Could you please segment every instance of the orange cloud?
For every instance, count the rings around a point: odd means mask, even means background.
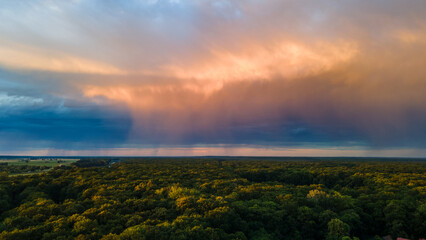
[[[225,83],[239,81],[260,81],[269,80],[278,77],[285,79],[291,79],[303,77],[320,73],[331,69],[336,65],[345,63],[351,60],[357,53],[357,47],[354,42],[344,41],[340,41],[333,43],[320,42],[310,46],[301,42],[296,42],[282,41],[278,43],[250,44],[235,52],[224,49],[211,49],[211,54],[202,59],[195,59],[191,62],[185,62],[180,64],[166,65],[164,68],[166,72],[170,71],[173,76],[182,79],[190,79],[189,83],[184,83],[187,88],[208,93],[222,88]],[[195,80],[198,84],[191,83]]]
[[[70,55],[64,53],[51,50],[40,49],[33,47],[12,43],[0,39],[0,64],[7,68],[28,70],[49,71],[54,72],[77,73],[99,74],[106,75],[118,75],[125,74],[124,71],[111,65],[104,63]]]
[[[211,50],[211,54],[202,59],[193,59],[189,62],[166,64],[157,71],[149,73],[159,78],[168,78],[175,79],[173,83],[161,84],[152,84],[144,82],[144,73],[139,76],[140,80],[133,84],[128,82],[96,85],[89,85],[81,86],[85,96],[92,98],[101,96],[114,101],[123,102],[129,105],[143,109],[159,107],[159,99],[153,99],[152,95],[173,91],[186,91],[204,94],[210,94],[221,89],[227,83],[246,81],[266,81],[278,78],[290,80],[319,74],[330,70],[337,65],[345,64],[356,56],[358,50],[356,44],[348,41],[341,41],[334,43],[320,42],[311,47],[305,44],[293,42],[282,42],[278,44],[265,45],[245,46],[244,51],[234,52],[223,50]]]

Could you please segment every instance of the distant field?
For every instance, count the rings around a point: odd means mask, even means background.
[[[55,167],[61,165],[68,165],[75,162],[79,160],[80,159],[51,159],[43,160],[45,159],[27,160],[18,160],[13,159],[9,160],[0,160],[0,163],[5,162],[7,162],[11,167],[12,165],[19,166],[27,165],[30,166],[42,166]]]
[[[38,159],[38,158],[33,159],[23,158],[14,158],[10,159],[4,158],[0,160],[0,170],[3,172],[7,172],[10,176],[34,174],[47,171],[55,167],[60,166],[66,166],[79,160],[78,158],[73,159],[67,158],[42,158]]]

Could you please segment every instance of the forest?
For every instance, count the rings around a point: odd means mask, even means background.
[[[16,166],[1,166],[0,181],[0,239],[101,239],[105,240],[120,239],[223,239],[323,239],[332,240],[381,239],[385,236],[419,239],[426,237],[426,161],[422,159],[362,159],[340,158],[331,159],[299,158],[211,158],[88,158],[69,165],[62,165],[37,174],[25,175],[10,175],[9,167],[16,173]]]

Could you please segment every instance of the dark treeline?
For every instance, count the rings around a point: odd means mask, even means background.
[[[7,174],[5,175],[12,174],[24,173],[33,172],[37,172],[45,170],[47,170],[51,167],[45,166],[39,166],[19,165],[11,165],[11,166],[6,163],[0,163],[0,174]]]
[[[387,235],[416,239],[426,236],[426,163],[421,161],[355,161],[347,159],[321,160],[304,159],[282,160],[230,159],[210,158],[202,159],[162,158],[146,159],[85,159],[70,166],[57,168],[41,174],[9,177],[6,172],[0,175],[0,239],[331,239],[375,239]]]

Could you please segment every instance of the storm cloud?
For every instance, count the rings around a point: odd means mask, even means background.
[[[68,154],[125,154],[124,149],[131,154],[196,154],[287,154],[304,149],[307,155],[321,154],[340,155],[395,155],[424,156],[426,145],[426,71],[424,64],[426,60],[426,3],[422,1],[377,0],[373,1],[232,1],[228,0],[208,1],[95,1],[79,0],[62,2],[42,0],[38,1],[5,1],[0,4],[0,149],[4,154],[36,151]],[[350,152],[335,152],[336,147]]]

